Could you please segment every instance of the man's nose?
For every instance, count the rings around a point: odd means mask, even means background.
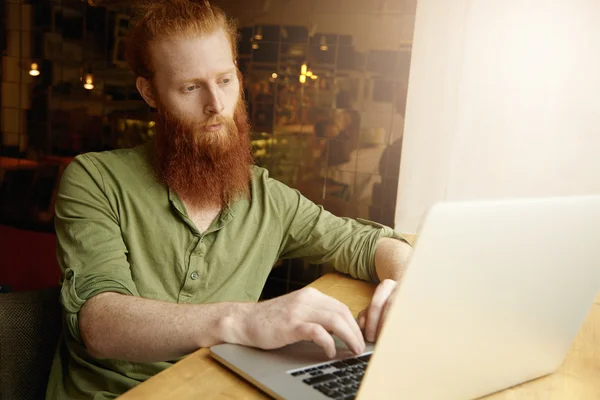
[[[222,98],[222,94],[218,87],[212,85],[206,88],[206,101],[204,105],[204,113],[208,115],[215,115],[221,114],[224,108],[224,103]]]

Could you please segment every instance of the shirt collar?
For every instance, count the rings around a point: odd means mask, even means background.
[[[179,195],[167,185],[168,197],[170,203],[175,209],[179,215],[192,231],[195,235],[202,235],[193,222],[189,217],[185,206]],[[215,220],[204,234],[220,230],[233,219],[234,213],[229,202],[221,211]]]

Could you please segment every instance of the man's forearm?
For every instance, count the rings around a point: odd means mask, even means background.
[[[187,304],[175,304],[114,293],[103,293],[88,300],[79,312],[79,324],[82,337],[91,355],[100,358],[110,358],[138,362],[151,362],[172,360],[192,352],[202,347],[207,347],[223,342],[224,332],[223,318],[242,314],[252,304],[248,303],[222,303],[195,305]]]
[[[387,279],[391,279],[396,281],[400,281],[403,275],[413,248],[408,244],[399,240],[388,238],[381,238],[378,242],[375,255],[375,265],[377,275],[380,281]]]

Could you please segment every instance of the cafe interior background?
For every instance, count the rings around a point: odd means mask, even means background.
[[[257,165],[267,168],[273,177],[302,192],[306,197],[337,215],[371,220],[393,227],[398,184],[408,80],[417,0],[214,0],[239,23],[239,65],[244,77],[244,88],[252,129],[252,146]],[[72,158],[81,153],[136,146],[149,140],[155,133],[154,114],[141,98],[123,57],[124,41],[130,18],[129,2],[109,0],[2,0],[0,47],[2,53],[0,113],[0,213],[1,246],[0,290],[25,290],[57,285],[59,273],[56,260],[52,210],[61,173]],[[312,265],[299,260],[285,260],[273,270],[262,293],[265,299],[303,287],[332,268]]]

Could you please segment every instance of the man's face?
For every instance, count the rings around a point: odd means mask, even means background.
[[[224,32],[220,30],[212,34],[189,38],[182,37],[153,43],[150,48],[154,72],[153,83],[138,78],[138,87],[149,105],[158,109],[156,138],[154,142],[155,158],[154,167],[160,181],[166,184],[181,196],[187,204],[197,208],[221,206],[248,193],[252,157],[248,121],[244,102],[240,97],[240,85],[229,42]]]
[[[149,102],[151,106],[162,109],[177,118],[199,127],[201,135],[219,134],[226,127],[219,125],[220,117],[232,120],[240,95],[240,87],[229,41],[224,31],[219,29],[215,33],[192,37],[180,37],[153,42],[150,46],[151,61],[154,69],[153,85],[154,89],[154,99]]]

